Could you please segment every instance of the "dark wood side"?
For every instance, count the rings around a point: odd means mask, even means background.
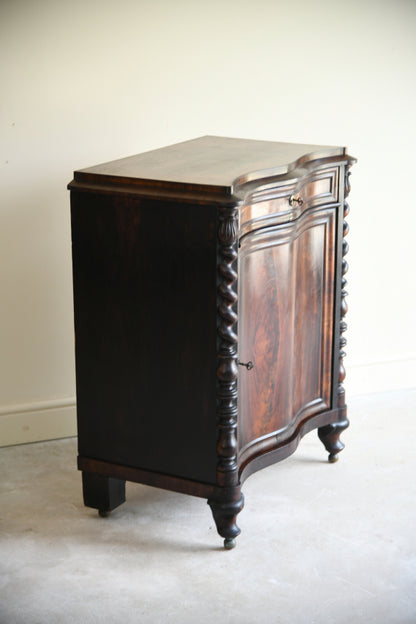
[[[216,208],[207,206],[197,210],[191,205],[143,200],[123,195],[79,192],[72,190],[72,226],[78,427],[80,456],[211,484],[216,482],[216,311]]]

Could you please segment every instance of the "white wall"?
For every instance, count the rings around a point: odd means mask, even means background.
[[[193,0],[0,0],[0,111],[1,121],[0,168],[1,216],[0,249],[1,302],[0,441],[7,444],[75,433],[75,403],[70,248],[69,197],[66,187],[73,170],[206,134],[311,143],[347,145],[359,161],[352,174],[350,251],[347,380],[348,395],[416,385],[415,283],[413,254],[416,228],[413,192],[415,128],[416,4],[413,0],[292,0],[257,0]]]

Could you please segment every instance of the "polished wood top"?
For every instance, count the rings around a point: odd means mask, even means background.
[[[81,184],[104,184],[108,183],[161,188],[181,188],[185,191],[200,191],[204,189],[223,194],[232,194],[238,185],[275,176],[282,176],[308,162],[324,159],[346,156],[346,149],[342,147],[287,143],[211,136],[205,136],[199,138],[81,170],[75,172],[74,181],[69,188],[75,188]]]

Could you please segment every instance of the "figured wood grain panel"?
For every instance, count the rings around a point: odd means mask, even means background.
[[[243,238],[241,242],[239,271],[242,278],[239,285],[239,357],[242,362],[253,361],[253,370],[241,368],[239,379],[239,415],[238,442],[240,467],[245,465],[251,458],[275,448],[282,442],[287,440],[301,421],[331,406],[331,370],[332,366],[336,209],[327,207],[310,211],[292,223],[252,233]]]

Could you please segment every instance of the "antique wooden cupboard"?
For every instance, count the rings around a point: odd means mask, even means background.
[[[343,447],[339,437],[348,424],[344,394],[345,290],[348,179],[354,159],[341,147],[289,144],[208,136],[76,172],[70,185],[71,201],[79,458],[85,504],[105,514],[125,501],[125,480],[148,484],[207,498],[226,548],[232,548],[240,531],[235,518],[243,506],[242,483],[248,475],[293,453],[303,435],[315,427],[333,462]]]

